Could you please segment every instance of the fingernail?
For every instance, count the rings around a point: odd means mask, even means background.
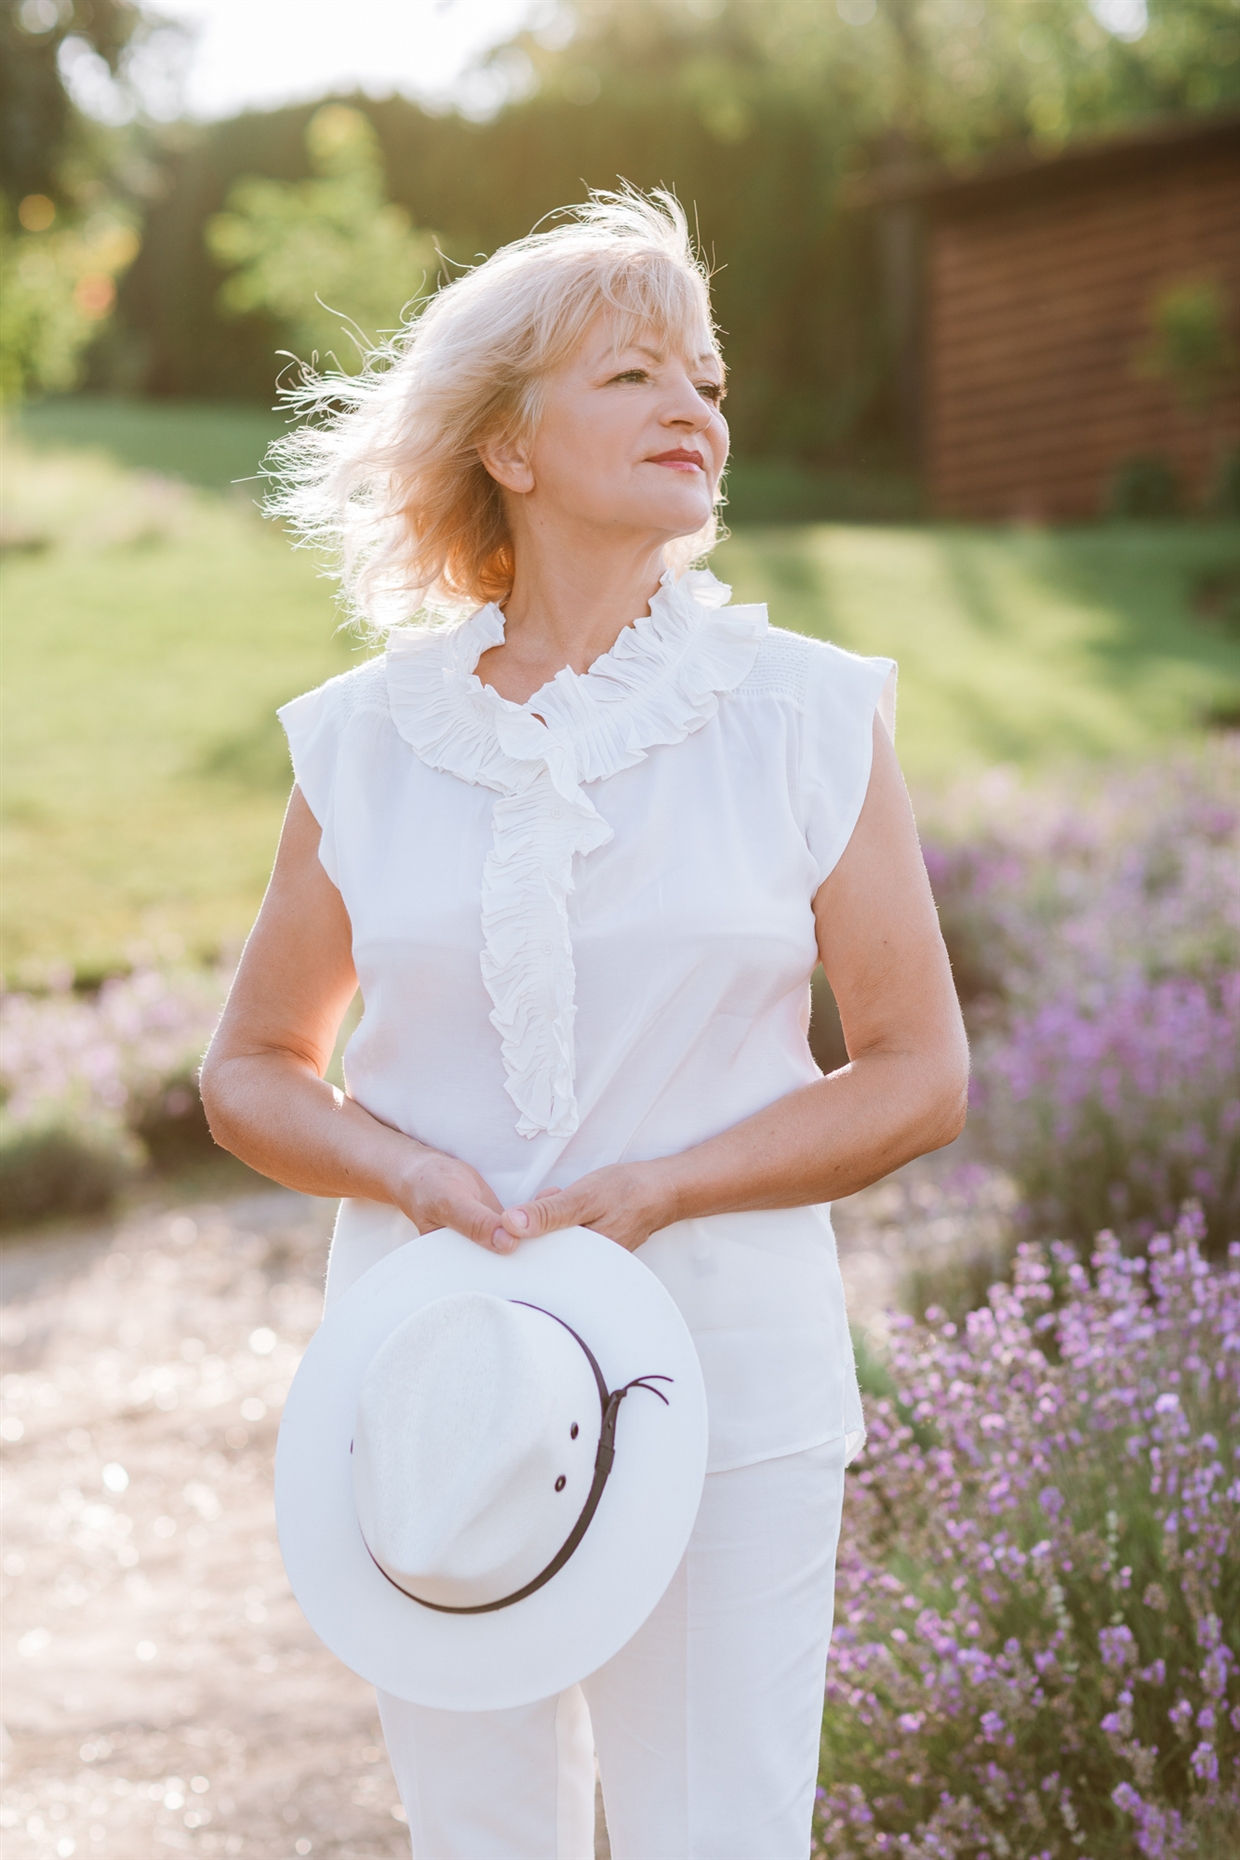
[[[493,1232],[492,1243],[494,1251],[505,1253],[513,1249],[516,1244],[515,1239],[501,1227],[497,1227]]]
[[[529,1224],[528,1216],[522,1209],[517,1209],[510,1212],[508,1217],[513,1224],[521,1230],[525,1230]]]

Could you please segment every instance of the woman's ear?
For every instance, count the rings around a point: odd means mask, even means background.
[[[479,459],[490,476],[504,489],[517,494],[527,494],[534,489],[534,476],[525,446],[516,440],[483,444],[477,448]]]

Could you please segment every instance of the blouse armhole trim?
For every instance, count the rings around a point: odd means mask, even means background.
[[[342,741],[353,717],[364,712],[388,713],[381,659],[374,660],[294,699],[276,711],[287,738],[295,782],[320,828],[318,858],[331,882],[341,888],[337,855],[333,798],[338,776]]]
[[[805,711],[805,733],[802,764],[807,837],[817,870],[815,890],[831,875],[850,842],[865,801],[872,771],[874,718],[877,714],[893,744],[895,736],[897,668],[892,659],[858,656],[830,645],[817,649],[811,699]],[[815,812],[823,817],[820,830],[815,832]]]
[[[898,668],[894,662],[879,660],[877,664],[888,664],[890,668],[879,695],[876,710],[894,746],[896,731],[897,709],[897,690]]]

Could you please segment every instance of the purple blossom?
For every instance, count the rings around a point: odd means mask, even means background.
[[[1193,1752],[1190,1761],[1194,1774],[1200,1779],[1209,1783],[1217,1782],[1219,1775],[1219,1766],[1217,1754],[1212,1743],[1202,1741]]]
[[[868,1450],[851,1474],[839,1563],[837,1628],[828,1676],[816,1852],[825,1860],[966,1860],[1002,1854],[1018,1826],[1032,1855],[1188,1860],[1217,1815],[1240,1816],[1240,1626],[1227,1587],[1240,1553],[1240,1246],[1223,1267],[1202,1258],[1199,1221],[1185,1219],[1173,1234],[1152,1236],[1146,1258],[1127,1257],[1115,1236],[1101,1235],[1087,1264],[1066,1244],[1020,1247],[1012,1277],[959,1325],[940,1317],[893,1328],[888,1366],[900,1401],[882,1395],[870,1403]]]
[[[0,996],[0,1078],[6,1123],[13,1128],[50,1121],[79,1122],[120,1133],[174,1082],[194,1071],[212,1034],[228,984],[227,975],[214,971],[144,969],[109,979],[91,996],[71,992],[71,975],[56,978],[64,984],[43,995],[13,992]]]
[[[1060,993],[1017,1011],[1005,1028],[980,1042],[973,1094],[981,1135],[990,1153],[1017,1177],[1041,1219],[1074,1239],[1105,1224],[1148,1236],[1192,1197],[1202,1204],[1210,1231],[1222,1237],[1240,1222],[1240,972],[1210,978],[1148,977],[1137,969],[1080,987],[1068,982]]]
[[[1012,780],[988,781],[926,823],[928,865],[957,977],[974,1025],[973,1135],[1019,1183],[1028,1202],[1029,1229],[1086,1242],[1104,1225],[1141,1240],[1174,1220],[1185,1199],[1198,1200],[1213,1248],[1240,1228],[1240,884],[1237,753],[1234,743],[1063,790],[1022,791]]]
[[[1124,1624],[1103,1628],[1099,1634],[1099,1645],[1103,1667],[1121,1669],[1135,1661],[1137,1645],[1131,1630]]]

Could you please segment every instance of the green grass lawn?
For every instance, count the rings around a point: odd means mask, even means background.
[[[897,528],[826,525],[738,531],[719,553],[720,571],[734,586],[736,599],[766,599],[773,621],[863,652],[888,655],[899,661],[898,749],[912,784],[937,783],[999,761],[1032,764],[1078,757],[1140,754],[1162,740],[1214,721],[1240,722],[1240,635],[1233,612],[1240,585],[1240,525],[1101,526],[1053,531],[926,526]]]
[[[221,495],[139,478],[101,452],[29,451],[21,440],[7,448],[6,519],[17,544],[4,559],[4,968],[9,977],[31,963],[65,959],[90,972],[124,961],[135,941],[204,954],[244,934],[262,892],[290,778],[274,706],[348,666],[359,648],[337,631],[330,587],[241,494]],[[263,440],[249,448],[249,422],[231,440],[214,413],[206,429],[228,476],[257,463]],[[176,452],[170,438],[156,455],[170,463]]]
[[[87,449],[121,466],[173,475],[205,490],[221,491],[255,476],[267,447],[287,426],[282,416],[252,403],[180,403],[77,396],[36,403],[22,412],[17,427],[24,442],[39,450]]]
[[[4,968],[10,977],[62,959],[90,972],[123,962],[136,942],[205,954],[243,935],[262,892],[290,775],[273,707],[354,661],[363,649],[337,630],[329,585],[254,510],[250,477],[279,421],[248,408],[66,402],[29,411],[6,447],[4,599]],[[1142,753],[1240,702],[1240,641],[1224,610],[1227,581],[1240,567],[1240,531],[1220,525],[1048,532],[823,524],[739,529],[715,559],[739,599],[767,599],[773,621],[901,661],[899,748],[913,785],[936,784],[1001,760],[1035,765],[1070,757]]]

